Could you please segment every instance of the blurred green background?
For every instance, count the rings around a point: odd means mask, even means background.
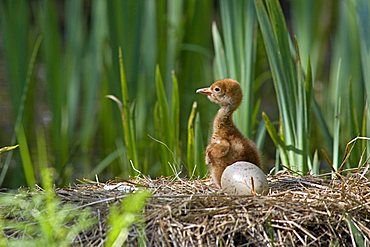
[[[369,137],[370,53],[370,0],[293,0],[289,1],[237,0],[176,0],[67,0],[63,1],[41,0],[0,0],[0,147],[20,144],[19,148],[9,152],[0,153],[0,187],[32,186],[40,180],[40,160],[47,157],[48,166],[53,168],[58,187],[73,182],[77,177],[104,180],[142,174],[154,177],[174,174],[196,178],[205,176],[204,149],[210,132],[211,122],[217,108],[204,97],[195,94],[195,89],[210,85],[214,80],[229,77],[240,81],[244,91],[244,102],[235,116],[235,122],[244,134],[256,142],[263,155],[265,171],[287,169],[303,174],[319,174],[327,171],[353,167],[366,163],[370,153],[365,139],[346,151],[346,144],[357,136]],[[44,140],[47,144],[47,155],[42,155],[38,147]],[[350,157],[342,162],[348,152]]]

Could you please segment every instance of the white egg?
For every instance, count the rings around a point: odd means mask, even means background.
[[[242,161],[238,161],[227,167],[224,171],[221,178],[221,186],[224,192],[231,194],[242,195],[253,195],[258,194],[267,195],[269,188],[266,176],[260,168],[253,164],[249,162]]]

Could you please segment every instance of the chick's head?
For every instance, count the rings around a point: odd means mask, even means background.
[[[236,109],[240,104],[242,100],[242,91],[240,86],[238,82],[234,80],[230,79],[219,80],[214,82],[210,87],[199,89],[195,92],[207,95],[209,100],[223,107],[228,107],[232,109]]]

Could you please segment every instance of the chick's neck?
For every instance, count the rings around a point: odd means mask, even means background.
[[[235,109],[231,107],[227,106],[222,106],[218,111],[214,120],[213,127],[213,135],[222,136],[232,134],[236,129],[232,119],[232,115]]]

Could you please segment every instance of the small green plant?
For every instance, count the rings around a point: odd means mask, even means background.
[[[162,175],[174,175],[169,164],[176,164],[175,170],[181,169],[179,165],[181,157],[179,134],[180,128],[179,124],[180,110],[179,99],[178,82],[174,72],[172,75],[172,93],[170,98],[166,96],[166,92],[163,80],[158,66],[157,66],[155,79],[157,100],[153,110],[154,114],[154,119],[153,123],[155,128],[155,132],[156,136],[151,138],[153,140],[159,145],[160,155],[161,167]],[[122,101],[112,95],[106,96],[116,102],[121,112],[121,117],[123,132],[124,145],[126,153],[126,160],[129,161],[128,169],[130,170],[130,175],[135,175],[135,171],[149,172],[144,162],[138,160],[138,153],[143,152],[143,150],[138,148],[136,130],[136,118],[135,105],[129,100],[129,95],[123,62],[122,51],[123,50],[119,49],[120,81],[121,81],[122,97]],[[134,169],[131,169],[131,164]]]
[[[81,231],[86,230],[96,221],[92,215],[89,209],[77,210],[75,206],[66,203],[62,203],[57,197],[54,191],[53,185],[52,170],[46,166],[46,162],[47,158],[45,142],[43,137],[39,136],[38,141],[38,154],[41,172],[41,178],[43,191],[21,191],[18,193],[8,193],[0,196],[0,227],[1,233],[0,242],[5,243],[10,246],[70,246],[74,239]]]
[[[204,145],[202,137],[202,132],[199,113],[197,110],[197,102],[193,102],[191,111],[188,120],[188,127],[187,134],[188,132],[187,143],[187,160],[186,164],[187,172],[189,178],[195,178],[204,177],[207,171],[205,163],[204,152]]]
[[[176,170],[180,169],[179,165],[180,159],[179,132],[180,127],[179,124],[180,111],[178,82],[174,72],[172,75],[172,90],[171,97],[166,97],[166,92],[164,82],[162,78],[159,66],[156,67],[156,89],[157,101],[154,108],[154,124],[157,137],[156,137],[161,145],[160,150],[161,150],[160,154],[161,168],[163,175],[173,175],[170,165],[171,163],[176,165]]]
[[[77,235],[84,230],[87,230],[95,221],[91,213],[88,209],[80,210],[76,210],[75,206],[68,204],[64,204],[59,201],[51,191],[46,190],[43,192],[22,192],[15,194],[0,195],[0,212],[1,241],[6,242],[8,246],[70,246]],[[10,236],[6,240],[5,236]]]
[[[108,95],[108,97],[116,102],[120,110],[121,116],[121,120],[123,131],[124,136],[123,137],[125,146],[126,154],[127,161],[131,161],[126,163],[131,175],[133,175],[133,169],[129,169],[130,162],[136,169],[140,169],[139,167],[136,140],[136,134],[134,114],[134,109],[131,104],[129,97],[127,82],[125,72],[123,60],[122,50],[123,49],[119,48],[119,65],[120,71],[121,93],[122,101],[112,95]]]
[[[352,245],[355,246],[366,246],[366,236],[361,229],[358,223],[352,218],[350,214],[345,214],[345,221],[347,222],[351,239]]]
[[[150,191],[143,190],[130,195],[122,201],[119,205],[113,206],[110,208],[110,212],[108,220],[109,230],[105,246],[114,247],[123,246],[127,238],[132,225],[135,224],[140,225],[144,224],[142,217],[142,211],[145,205],[147,200],[151,195]]]
[[[70,246],[81,231],[86,231],[96,223],[97,219],[91,212],[90,208],[83,208],[67,203],[63,202],[59,199],[54,191],[52,169],[46,165],[48,160],[47,156],[45,138],[43,133],[39,133],[37,141],[37,152],[38,161],[41,178],[42,190],[21,191],[18,193],[8,193],[0,195],[0,244],[12,246]],[[132,224],[137,223],[140,228],[141,220],[140,215],[147,200],[151,194],[147,191],[140,191],[134,194],[129,195],[117,206],[112,206],[108,219],[108,225],[109,231],[106,246],[120,246],[125,242]],[[138,230],[143,233],[138,241],[145,244],[145,235],[142,228]],[[0,153],[16,148],[17,146],[1,148]],[[33,166],[31,159],[29,159],[30,166]]]

